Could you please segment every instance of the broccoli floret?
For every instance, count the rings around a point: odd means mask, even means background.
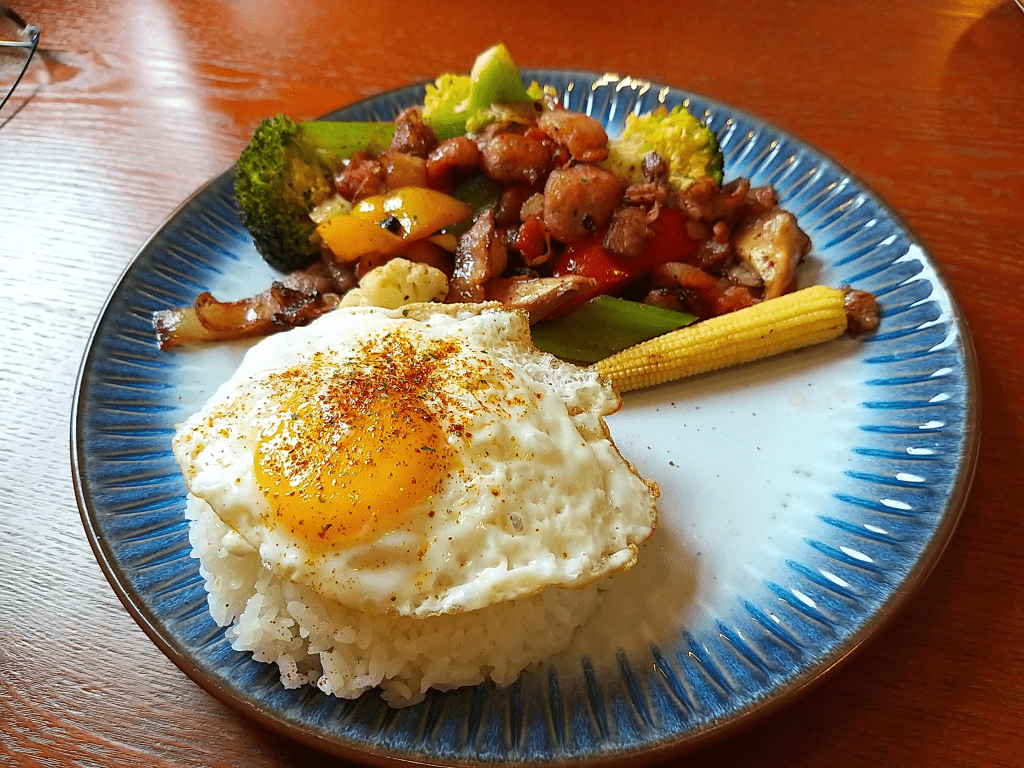
[[[282,114],[262,121],[238,160],[235,189],[242,222],[252,235],[257,249],[268,264],[280,271],[288,272],[311,264],[319,256],[319,246],[315,238],[315,224],[308,214],[335,194],[333,178],[341,168],[341,160],[359,149],[379,150],[386,147],[394,133],[394,123],[309,122],[297,123]]]
[[[640,116],[632,115],[627,116],[622,136],[609,142],[609,156],[601,165],[632,183],[645,181],[642,166],[643,157],[650,151],[656,151],[669,166],[669,183],[675,191],[682,191],[695,181],[709,176],[720,184],[722,180],[723,159],[715,134],[681,105],[669,111],[662,105],[650,114]]]
[[[540,88],[535,82],[527,89],[509,52],[502,43],[486,50],[478,56],[469,75],[445,74],[426,86],[422,117],[441,140],[479,130],[489,123],[499,119],[515,118],[515,109],[520,108],[528,111],[532,119],[533,103],[543,95]]]

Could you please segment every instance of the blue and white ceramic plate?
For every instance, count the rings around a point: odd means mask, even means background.
[[[237,218],[229,170],[190,198],[143,247],[110,296],[83,362],[73,417],[73,463],[84,528],[119,598],[158,646],[201,686],[226,703],[279,731],[342,756],[378,763],[583,765],[655,760],[688,749],[790,699],[871,636],[931,570],[952,533],[970,484],[978,446],[976,371],[969,338],[952,296],[920,242],[881,200],[835,163],[792,136],[723,104],[687,92],[622,78],[571,72],[529,71],[525,75],[556,87],[568,107],[598,116],[613,134],[628,114],[683,102],[717,132],[726,158],[726,179],[746,175],[756,184],[772,184],[815,244],[801,275],[804,283],[850,284],[878,295],[883,320],[877,333],[626,396],[623,409],[608,424],[624,455],[662,486],[660,526],[633,570],[622,576],[569,650],[502,690],[489,685],[430,695],[421,705],[393,711],[371,692],[352,702],[279,686],[274,668],[233,650],[209,615],[197,561],[191,558],[183,509],[186,489],[169,449],[172,425],[196,409],[229,374],[245,348],[237,343],[161,353],[151,330],[154,310],[189,304],[203,289],[227,300],[266,288],[271,277]],[[423,96],[417,85],[342,108],[331,117],[352,120],[390,119]]]

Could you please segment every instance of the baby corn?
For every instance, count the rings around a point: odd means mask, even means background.
[[[592,367],[609,379],[616,391],[623,392],[659,384],[831,340],[843,333],[847,326],[844,291],[824,286],[813,286],[720,316],[714,317],[636,345],[595,363]]]

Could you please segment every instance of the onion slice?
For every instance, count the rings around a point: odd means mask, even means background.
[[[317,290],[306,291],[290,287],[275,281],[270,288],[254,296],[231,302],[220,302],[209,292],[201,293],[192,306],[154,312],[154,324],[160,348],[165,349],[192,342],[222,341],[268,335],[275,332],[306,324],[318,316],[336,308],[341,300],[337,294],[321,292]]]

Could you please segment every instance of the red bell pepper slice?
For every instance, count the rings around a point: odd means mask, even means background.
[[[650,226],[652,233],[646,240],[641,256],[634,258],[623,258],[613,254],[603,247],[604,232],[567,246],[554,268],[554,276],[580,275],[598,280],[598,285],[595,289],[576,298],[569,306],[574,306],[598,294],[615,294],[667,262],[686,260],[696,252],[697,244],[687,232],[685,215],[679,210],[664,208]]]

